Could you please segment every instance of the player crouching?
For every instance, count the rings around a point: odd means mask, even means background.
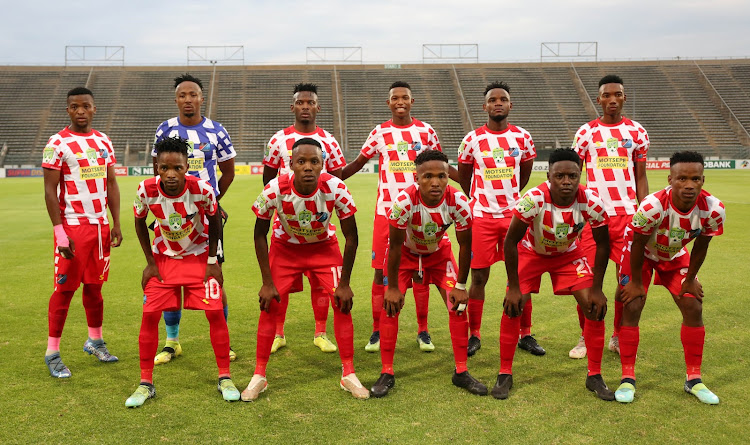
[[[487,395],[487,387],[470,375],[467,369],[468,321],[465,311],[468,297],[465,287],[471,260],[471,212],[467,198],[459,191],[448,185],[449,173],[448,158],[441,151],[425,150],[415,158],[417,182],[403,190],[395,199],[389,215],[389,246],[383,269],[387,272],[386,290],[380,320],[381,352],[382,371],[380,377],[371,389],[373,396],[384,397],[395,384],[393,361],[398,332],[398,316],[404,304],[404,292],[410,287],[414,273],[419,273],[424,284],[433,284],[437,286],[449,312],[449,327],[453,348],[455,368],[452,380],[453,384],[477,395]],[[455,222],[456,237],[460,246],[458,276],[449,238],[445,236],[446,230]]]
[[[267,387],[266,370],[279,318],[283,316],[281,303],[306,274],[313,290],[333,299],[334,331],[343,368],[339,386],[359,399],[369,399],[369,392],[359,381],[354,371],[353,323],[351,313],[353,293],[349,285],[350,277],[356,254],[358,236],[355,217],[356,208],[352,197],[343,181],[327,173],[322,173],[323,153],[321,143],[311,138],[301,138],[292,145],[291,172],[271,179],[253,205],[253,210],[257,217],[254,230],[255,249],[262,277],[262,286],[259,292],[260,311],[256,348],[256,367],[253,377],[241,396],[243,401],[254,401]],[[334,211],[338,218],[346,241],[342,258],[334,227],[331,223]],[[274,210],[279,222],[275,224],[269,252],[267,237]]]
[[[718,404],[720,399],[702,383],[701,370],[705,336],[705,329],[702,318],[703,289],[696,276],[706,257],[711,238],[722,234],[726,214],[722,202],[702,189],[705,178],[703,156],[696,152],[684,151],[675,153],[670,159],[669,187],[644,198],[626,230],[619,281],[622,288],[623,315],[620,337],[622,381],[615,394],[618,402],[628,403],[633,401],[635,390],[635,365],[639,342],[639,322],[653,272],[657,272],[656,284],[661,284],[669,290],[682,315],[681,337],[686,365],[686,379],[684,390],[707,404]],[[695,240],[692,252],[688,252],[685,246]],[[640,270],[640,274],[631,273]]]
[[[141,382],[138,388],[126,401],[126,407],[138,407],[155,395],[153,380],[154,357],[159,343],[158,325],[163,310],[176,310],[180,308],[180,296],[184,288],[184,309],[204,310],[210,326],[210,337],[219,370],[218,389],[226,401],[238,401],[241,395],[230,379],[229,336],[221,299],[223,279],[216,255],[221,223],[213,188],[205,181],[188,175],[188,142],[182,139],[170,138],[155,143],[157,175],[140,183],[134,205],[135,229],[147,262],[142,278],[144,292],[143,315],[139,339]],[[152,247],[146,221],[149,210],[157,218]]]
[[[500,332],[500,369],[496,384],[491,393],[496,399],[506,399],[512,386],[512,366],[517,340],[522,309],[532,293],[538,293],[542,274],[548,272],[551,278],[554,293],[558,295],[573,295],[585,314],[584,336],[588,353],[588,374],[585,387],[594,392],[601,400],[614,401],[614,394],[606,385],[601,375],[601,362],[604,345],[605,326],[603,321],[607,307],[607,299],[601,291],[609,254],[608,217],[601,200],[597,195],[579,184],[581,167],[578,155],[570,149],[557,149],[550,154],[548,181],[526,192],[515,208],[509,230],[504,242],[505,258],[508,281]],[[584,251],[577,240],[586,223],[590,224],[596,245],[596,255],[592,272]],[[519,270],[524,272],[519,279]]]

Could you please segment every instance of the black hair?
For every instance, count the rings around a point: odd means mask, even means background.
[[[81,95],[89,95],[93,98],[94,96],[92,92],[92,91],[87,88],[83,87],[76,87],[68,91],[67,96],[67,97]]]
[[[428,149],[423,151],[416,157],[414,161],[416,166],[418,166],[424,163],[431,161],[439,161],[449,163],[448,157],[441,151]]]
[[[293,144],[292,149],[293,150],[299,146],[304,145],[311,145],[317,147],[321,152],[322,154],[322,146],[320,142],[312,138],[302,138],[298,140]]]
[[[162,153],[178,153],[183,155],[187,158],[188,157],[189,145],[187,140],[177,137],[172,138],[166,138],[159,141],[154,144],[154,149],[157,153],[157,157]]]
[[[409,84],[407,82],[403,81],[396,81],[392,83],[389,89],[389,91],[394,88],[405,88],[411,90],[411,88]]]
[[[197,84],[201,90],[202,91],[203,90],[203,86],[201,80],[187,73],[181,75],[174,78],[174,87],[177,88],[181,83],[186,82],[193,82]]]
[[[318,89],[317,85],[310,83],[299,83],[294,86],[294,94],[298,93],[299,92],[309,92],[313,93],[317,95]]]
[[[622,78],[617,75],[610,74],[603,77],[601,79],[598,86],[600,87],[603,85],[611,83],[619,84],[624,86],[624,83]]]
[[[570,161],[574,162],[579,165],[581,161],[580,157],[574,150],[567,148],[559,148],[550,152],[549,160],[549,164],[550,170],[554,163],[561,161]]]
[[[487,85],[484,91],[484,96],[486,96],[488,92],[489,92],[494,89],[502,89],[509,93],[510,95],[510,89],[508,85],[504,82],[499,81],[495,81]]]
[[[670,167],[678,163],[699,163],[703,166],[704,160],[703,156],[699,153],[695,151],[681,151],[679,152],[675,152],[670,158]]]

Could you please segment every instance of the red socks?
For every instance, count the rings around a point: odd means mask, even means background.
[[[614,315],[613,328],[613,337],[619,337],[619,334],[622,320],[623,310],[623,302],[615,300],[614,305],[615,311]]]
[[[141,382],[153,383],[153,378],[154,358],[157,351],[159,340],[159,334],[158,327],[161,317],[161,311],[155,312],[144,312],[142,316],[142,322],[139,337],[139,352],[141,375]]]
[[[418,332],[427,331],[428,329],[429,296],[429,285],[421,283],[413,283],[413,293],[415,301],[416,316],[418,324]]]
[[[588,376],[601,374],[601,364],[604,345],[605,329],[604,321],[594,321],[586,318],[584,329],[584,337],[587,350],[588,368]]]
[[[338,307],[334,305],[333,309],[334,317],[334,331],[340,358],[342,362],[343,377],[354,372],[353,359],[354,352],[353,337],[353,326],[351,313],[343,314]]]
[[[373,332],[379,331],[379,324],[382,308],[383,310],[383,303],[385,288],[385,286],[381,284],[377,284],[373,282],[372,284],[371,293],[372,315],[373,321]]]
[[[697,378],[701,378],[701,368],[705,336],[705,327],[688,327],[683,324],[681,327],[681,340],[683,345],[686,367],[687,380],[692,380]]]
[[[514,356],[517,346],[520,327],[521,317],[510,318],[504,313],[501,320],[500,335],[500,362],[501,364],[499,372],[501,374],[512,374],[512,366]]]
[[[398,320],[399,314],[397,314],[393,317],[387,317],[385,309],[381,309],[380,322],[380,348],[382,368],[381,373],[394,374],[393,367],[396,341],[397,341],[399,321]]]
[[[471,297],[468,301],[468,317],[469,331],[471,336],[475,336],[481,339],[480,330],[481,326],[484,302],[486,300],[471,299]]]
[[[454,356],[455,368],[457,373],[461,373],[467,371],[466,361],[467,363],[468,332],[468,318],[465,312],[458,316],[455,311],[449,311],[449,326]]]
[[[219,378],[224,377],[230,377],[230,365],[229,352],[230,342],[227,325],[224,316],[223,310],[206,310],[205,315],[209,323],[210,334],[210,338],[219,371]]]
[[[621,364],[622,368],[622,379],[629,378],[635,380],[635,374],[634,369],[639,342],[639,326],[622,326],[620,329],[619,339]]]
[[[311,300],[315,322],[315,335],[326,333],[328,314],[328,310],[330,298],[329,294],[319,288],[311,289]]]
[[[521,337],[523,337],[531,334],[531,330],[532,322],[531,323],[533,309],[531,297],[525,304],[521,315],[519,335]]]
[[[69,306],[75,291],[54,291],[50,298],[48,309],[48,337],[61,337],[63,329],[67,316]]]
[[[282,304],[285,300],[288,304],[288,294],[281,296],[281,304],[272,299],[270,303],[269,312],[261,311],[259,318],[256,343],[256,366],[254,374],[259,374],[265,377],[266,371],[266,367],[270,356],[270,352],[274,338],[274,330],[278,327],[277,319],[281,317]]]
[[[276,318],[275,331],[275,335],[283,337],[284,335],[284,328],[286,315],[289,303],[289,295],[288,293],[284,295],[280,295],[280,302],[278,303],[279,309],[278,307],[279,312]]]
[[[581,307],[577,304],[576,308],[578,316],[578,319],[581,330],[581,335],[584,335],[585,324],[586,320],[585,316]]]
[[[87,325],[94,328],[102,326],[103,318],[103,309],[102,286],[93,284],[84,284],[82,294],[82,301],[86,313]]]

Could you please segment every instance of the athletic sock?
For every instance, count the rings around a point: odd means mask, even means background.
[[[381,312],[383,308],[383,302],[384,296],[385,286],[381,284],[377,284],[373,282],[372,284],[371,293],[372,315],[373,321],[373,332],[379,331],[379,323]]]
[[[456,373],[461,373],[467,370],[466,364],[467,360],[468,332],[468,317],[465,312],[458,316],[455,311],[449,311],[449,327],[455,363]]]
[[[84,284],[82,294],[82,302],[86,313],[87,325],[90,327],[89,331],[91,334],[91,328],[99,328],[98,338],[101,338],[101,328],[103,320],[103,300],[101,291],[102,287],[101,285],[89,284]],[[90,335],[92,339],[97,338]]]
[[[635,374],[634,370],[639,342],[639,326],[622,326],[620,329],[619,339],[620,349],[620,356],[622,368],[622,378],[624,379],[629,378],[635,380]]]
[[[88,329],[88,335],[91,340],[100,340],[103,338],[102,333],[102,326],[97,327],[93,327],[89,326]]]
[[[44,356],[48,356],[53,354],[57,352],[59,352],[59,348],[61,337],[48,337],[48,344],[47,349]]]
[[[50,298],[48,308],[48,336],[57,338],[61,337],[67,316],[69,306],[75,292],[76,291],[54,291]]]
[[[176,341],[179,337],[179,332],[181,317],[181,309],[176,311],[164,311],[163,314],[167,335],[167,339],[171,340],[173,339]]]
[[[579,325],[581,330],[581,335],[584,336],[585,323],[586,319],[582,309],[577,303],[576,308],[578,316]]]
[[[328,310],[330,298],[329,294],[318,288],[314,289],[311,289],[311,301],[314,314],[315,324],[315,336],[326,333],[327,328]]]
[[[485,300],[473,299],[470,298],[468,301],[468,306],[467,310],[468,314],[468,320],[470,335],[475,336],[481,338],[480,330],[482,321],[483,309],[484,304]]]
[[[386,373],[393,374],[393,367],[396,343],[398,334],[399,320],[398,321],[399,313],[392,317],[387,317],[385,309],[382,309],[380,320],[380,349],[382,368],[381,373]]]
[[[270,352],[274,338],[274,332],[278,325],[277,320],[280,315],[282,304],[272,298],[269,308],[269,312],[264,311],[260,311],[257,333],[256,348],[256,367],[254,373],[264,376],[266,375],[266,367],[270,356]],[[285,298],[288,303],[288,294],[281,295],[282,303]]]
[[[705,327],[688,327],[683,324],[681,327],[681,340],[683,345],[686,367],[686,373],[688,381],[701,378],[701,368],[704,344],[705,340]]]
[[[614,305],[615,310],[613,324],[613,332],[612,337],[619,337],[620,328],[621,328],[623,309],[623,302],[615,300]]]
[[[518,341],[518,335],[520,328],[520,317],[509,318],[507,314],[503,313],[501,321],[500,332],[500,360],[501,364],[499,372],[501,374],[512,374],[512,365]]]
[[[429,296],[429,285],[422,283],[413,283],[413,293],[415,301],[416,316],[418,325],[418,332],[427,331],[428,329]]]
[[[584,329],[584,337],[587,350],[588,368],[588,376],[601,374],[601,364],[604,345],[605,327],[604,321],[597,321],[586,319]]]
[[[334,333],[338,347],[339,354],[342,364],[342,375],[346,376],[354,371],[353,361],[354,351],[354,343],[353,326],[351,313],[343,314],[338,307],[333,306],[334,326]]]
[[[223,316],[223,311],[217,310],[206,310],[205,315],[209,323],[210,335],[210,340],[213,348],[220,377],[224,376],[229,377],[230,373],[229,345],[230,343],[227,324]]]
[[[285,320],[288,307],[289,303],[289,293],[284,295],[280,295],[280,301],[278,304],[278,313],[276,317],[275,332],[276,336],[284,337],[284,332]]]
[[[525,304],[521,315],[519,335],[523,337],[527,336],[531,334],[532,318],[533,307],[531,298],[529,298]]]
[[[158,327],[161,316],[160,312],[144,312],[142,316],[142,321],[139,336],[139,352],[141,376],[141,382],[153,383],[153,378],[154,358],[157,351],[159,340],[159,334]]]

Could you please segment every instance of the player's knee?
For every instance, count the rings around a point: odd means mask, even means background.
[[[383,285],[383,277],[384,279],[383,270],[381,269],[375,269],[373,282],[377,285]]]
[[[489,277],[489,268],[485,268],[483,269],[472,269],[471,274],[472,282],[472,286],[486,287],[485,286]]]

